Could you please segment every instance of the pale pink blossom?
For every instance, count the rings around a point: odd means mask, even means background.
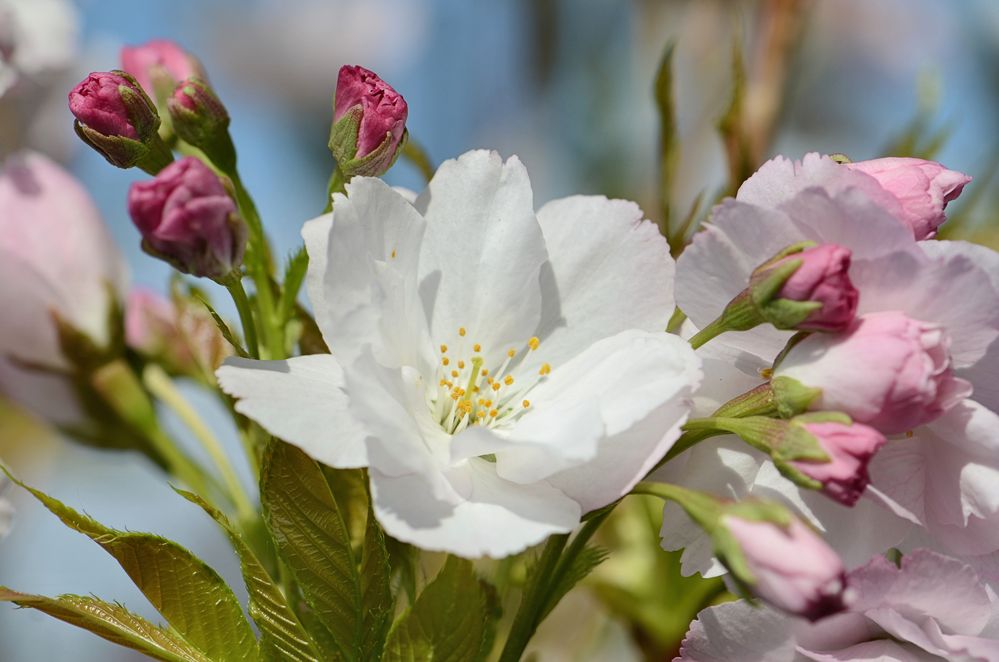
[[[62,370],[69,367],[61,352],[53,314],[88,336],[100,347],[110,342],[112,309],[123,291],[126,274],[123,260],[90,196],[70,174],[40,154],[26,153],[9,159],[0,172],[0,307],[4,312],[0,328],[0,391],[44,417],[59,422],[73,422],[80,416],[75,398],[63,379],[20,367],[25,362]]]
[[[842,610],[845,606],[846,595],[845,570],[839,557],[817,534],[799,520],[793,519],[785,528],[767,521],[753,521],[727,514],[720,522],[739,544],[753,578],[751,589],[760,598],[781,610],[815,620]]]
[[[935,161],[913,158],[888,157],[846,164],[847,168],[870,175],[889,193],[897,199],[901,208],[900,219],[911,227],[916,240],[931,239],[936,235],[937,230],[946,220],[945,210],[949,202],[957,198],[972,178],[962,173],[948,169]]]
[[[851,260],[851,250],[834,244],[823,244],[786,257],[780,262],[801,261],[801,265],[785,282],[776,297],[796,301],[821,303],[822,307],[814,311],[802,322],[795,327],[800,330],[837,331],[846,328],[853,320],[857,308],[858,292],[850,280],[848,273]]]
[[[204,77],[204,73],[197,59],[173,41],[162,39],[155,39],[138,46],[124,46],[121,51],[121,59],[122,69],[134,77],[151,98],[157,99],[157,79],[163,79],[163,92],[172,91],[176,83],[192,76]]]
[[[900,568],[878,555],[846,577],[854,597],[846,612],[814,623],[742,601],[730,602],[702,610],[689,628],[676,662],[798,662],[806,659],[818,662],[845,662],[851,660],[875,660],[991,662],[999,658],[999,603],[972,567],[958,560],[925,549],[902,556]]]
[[[946,330],[940,325],[913,320],[901,312],[887,311],[860,316],[845,332],[838,334],[813,334],[795,345],[782,359],[774,371],[774,377],[789,377],[807,386],[821,389],[821,394],[811,404],[811,409],[843,412],[856,421],[870,425],[887,434],[903,433],[936,419],[971,393],[970,383],[954,376]]]
[[[801,425],[813,435],[829,458],[829,462],[815,462],[796,460],[789,462],[792,466],[809,477],[822,483],[822,491],[835,500],[848,506],[855,504],[869,483],[868,463],[877,451],[886,441],[885,437],[875,429],[862,424],[846,424],[835,422],[808,422]]]

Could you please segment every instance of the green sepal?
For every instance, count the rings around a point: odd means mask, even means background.
[[[181,91],[194,102],[195,108],[191,109],[174,99],[172,95],[166,103],[174,131],[181,140],[199,149],[224,173],[231,173],[235,171],[236,163],[236,151],[229,132],[230,117],[226,108],[209,84],[201,78],[191,77],[182,82]]]
[[[772,378],[770,383],[777,412],[781,418],[790,418],[808,411],[809,407],[821,396],[822,392],[820,388],[809,387],[804,385],[792,378],[783,375]]]
[[[392,132],[388,132],[376,148],[363,157],[357,157],[358,137],[364,110],[359,104],[348,110],[341,118],[332,124],[328,146],[347,181],[354,176],[368,176],[373,177],[382,175],[392,167],[404,149],[409,137],[408,129],[404,130],[403,134],[397,145],[393,143]]]

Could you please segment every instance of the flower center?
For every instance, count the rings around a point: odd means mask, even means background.
[[[520,349],[512,347],[507,350],[501,363],[488,366],[482,344],[469,341],[466,327],[459,327],[457,341],[451,345],[440,344],[435,380],[428,390],[427,403],[443,430],[450,434],[456,434],[469,425],[481,425],[492,428],[515,421],[532,407],[528,394],[551,373],[551,366],[545,362],[531,379],[523,379],[514,373],[526,354],[537,349],[541,341],[533,336]]]

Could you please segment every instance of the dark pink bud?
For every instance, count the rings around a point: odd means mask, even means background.
[[[821,491],[831,498],[847,506],[853,506],[866,488],[869,482],[868,468],[869,461],[886,440],[882,434],[873,428],[860,424],[847,424],[836,422],[809,422],[801,424],[818,442],[822,449],[830,458],[828,462],[813,462],[793,459],[790,464],[803,474],[824,484]]]
[[[340,69],[335,96],[334,123],[338,122],[350,109],[360,105],[362,112],[358,134],[356,158],[363,158],[372,152],[388,137],[394,146],[398,144],[402,137],[408,114],[408,107],[403,97],[374,73],[362,67],[346,65]]]
[[[152,180],[133,184],[129,191],[128,208],[134,223],[143,236],[143,248],[151,254],[166,260],[183,272],[219,280],[226,278],[241,264],[247,231],[232,199],[226,192],[219,178],[200,160],[194,157],[186,157],[166,167]]]
[[[176,82],[192,76],[204,76],[201,66],[197,60],[174,42],[167,40],[153,40],[139,46],[123,47],[121,53],[122,68],[134,77],[150,96],[157,97],[157,80],[162,80],[162,86],[167,90],[172,89]]]
[[[96,72],[90,74],[69,93],[69,109],[84,126],[105,136],[118,136],[140,141],[141,137],[133,116],[135,104],[130,104],[127,96],[123,96],[123,89],[141,93],[134,81],[114,72]],[[150,108],[149,113],[154,113]]]
[[[945,209],[948,203],[957,198],[972,178],[960,172],[947,169],[937,162],[914,158],[897,158],[891,157],[845,164],[850,168],[864,173],[876,179],[883,188],[897,199],[901,207],[901,220],[911,227],[916,240],[932,239],[936,234],[938,227],[946,221]]]
[[[825,244],[789,256],[782,261],[802,261],[801,266],[786,280],[778,294],[778,298],[802,302],[818,302],[823,306],[812,312],[804,321],[797,324],[796,328],[800,330],[823,331],[837,331],[845,329],[855,317],[859,298],[859,293],[850,280],[848,273],[851,261],[851,251],[839,245]]]
[[[754,578],[750,585],[756,595],[779,609],[814,620],[842,611],[846,606],[846,574],[841,561],[834,551],[814,532],[799,520],[794,519],[785,527],[766,521],[754,521],[731,515],[722,517],[722,523],[740,546],[747,565]]]

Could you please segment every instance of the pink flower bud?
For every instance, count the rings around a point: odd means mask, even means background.
[[[386,172],[397,157],[400,146],[404,138],[408,107],[404,98],[374,73],[362,67],[347,65],[340,69],[335,95],[333,125],[331,132],[330,147],[340,166],[347,173],[374,176]]]
[[[191,307],[182,299],[180,305],[150,290],[136,287],[129,293],[125,308],[125,341],[128,346],[148,358],[160,362],[169,372],[198,378],[211,374],[231,352],[230,347],[222,337],[215,323],[203,307]]]
[[[847,606],[845,570],[839,557],[821,538],[803,523],[795,518],[786,528],[767,521],[753,521],[726,514],[721,520],[723,525],[739,544],[748,567],[754,578],[752,589],[757,596],[779,609],[814,620],[839,612]]]
[[[835,422],[808,422],[801,424],[818,442],[822,449],[830,458],[829,462],[789,461],[792,466],[807,476],[823,484],[822,492],[831,498],[847,506],[854,506],[869,482],[867,467],[872,456],[886,441],[885,437],[875,429],[861,424],[846,424]]]
[[[142,140],[136,119],[133,114],[135,104],[129,104],[121,89],[139,91],[134,81],[114,72],[96,72],[90,74],[69,93],[69,109],[78,120],[88,128],[105,136],[119,136],[138,141]],[[150,108],[148,112],[151,116],[155,111]]]
[[[860,294],[850,280],[848,273],[851,261],[851,251],[837,244],[825,244],[785,257],[782,262],[801,260],[802,264],[785,282],[777,297],[802,302],[818,302],[823,306],[811,313],[804,321],[799,323],[796,328],[800,330],[829,331],[839,331],[845,329],[854,319]]]
[[[821,394],[810,403],[811,410],[842,411],[855,421],[871,425],[887,435],[901,433],[933,420],[969,395],[972,390],[969,383],[954,376],[949,353],[949,338],[942,326],[911,319],[899,311],[872,313],[858,317],[848,331],[841,334],[813,334],[792,347],[774,371],[774,377],[789,377],[806,386],[821,389]]]
[[[151,254],[167,261],[184,273],[220,280],[226,277],[241,264],[247,231],[244,223],[237,213],[236,205],[226,192],[220,180],[205,164],[195,157],[186,157],[166,167],[153,180],[132,184],[128,197],[128,209],[134,223],[143,236],[143,248]]]
[[[939,226],[946,222],[945,209],[947,204],[958,197],[965,186],[972,178],[962,173],[947,169],[937,162],[914,158],[899,158],[891,157],[846,164],[850,168],[864,173],[876,179],[883,188],[897,199],[901,206],[902,214],[901,220],[910,226],[917,240],[934,238]]]
[[[139,46],[123,47],[121,51],[122,68],[136,79],[152,98],[157,98],[157,80],[164,81],[159,85],[166,90],[171,90],[177,82],[192,76],[204,76],[200,62],[174,42],[167,40],[153,40]]]

